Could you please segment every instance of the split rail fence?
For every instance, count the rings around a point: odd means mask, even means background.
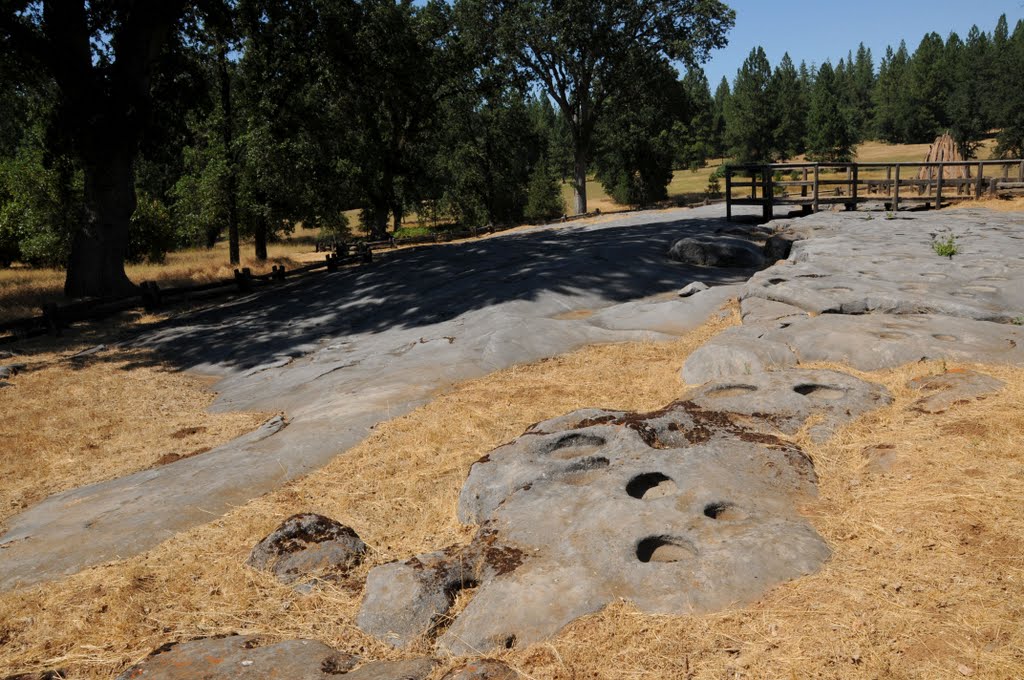
[[[958,201],[1024,195],[1024,159],[980,161],[830,163],[751,164],[726,166],[725,189],[727,219],[732,220],[734,206],[761,206],[764,219],[773,218],[775,206],[796,206],[806,215],[841,204],[849,211],[864,203],[883,204],[886,210],[895,211],[908,206],[929,206],[935,208]]]

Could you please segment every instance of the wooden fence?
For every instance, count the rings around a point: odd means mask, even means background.
[[[1015,160],[872,163],[810,163],[731,165],[725,169],[725,190],[727,219],[732,220],[733,206],[761,206],[764,219],[773,218],[775,206],[796,206],[806,215],[837,204],[854,211],[862,203],[883,204],[886,210],[896,211],[911,204],[937,207],[959,201],[1011,195],[1024,195],[1024,160]]]

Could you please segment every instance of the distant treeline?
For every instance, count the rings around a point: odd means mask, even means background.
[[[905,43],[887,49],[876,69],[872,52],[863,45],[837,63],[795,67],[787,53],[772,70],[762,48],[753,49],[731,84],[723,77],[713,97],[713,113],[707,124],[712,154],[746,162],[779,161],[804,153],[813,160],[849,161],[858,143],[870,138],[892,143],[923,143],[948,130],[966,159],[974,157],[979,141],[992,131],[999,130],[996,154],[1003,158],[1024,156],[1024,20],[1018,21],[1011,35],[1005,14],[990,34],[973,26],[964,38],[953,32],[945,40],[936,33],[927,33],[911,55]]]
[[[110,294],[132,289],[123,272],[123,260],[160,260],[169,249],[212,244],[226,235],[250,236],[264,258],[267,242],[300,222],[342,235],[350,228],[345,213],[356,209],[367,232],[380,237],[411,213],[438,221],[475,225],[545,219],[586,209],[586,177],[594,175],[619,203],[647,204],[666,198],[673,168],[701,168],[709,158],[726,156],[744,161],[788,159],[800,153],[830,161],[848,158],[859,141],[925,142],[948,128],[968,155],[988,130],[1000,129],[999,154],[1021,155],[1024,135],[1024,22],[1010,33],[1004,16],[991,34],[973,28],[965,39],[928,34],[911,56],[904,46],[888,51],[877,68],[863,46],[837,65],[795,66],[787,55],[773,70],[761,48],[754,49],[731,85],[725,78],[713,94],[699,64],[724,43],[735,14],[716,0],[587,0],[582,2],[469,0],[415,4],[410,0],[195,0],[178,4],[53,1],[0,10],[0,262],[68,266],[68,294]],[[563,205],[561,183],[574,187],[575,206]],[[74,43],[79,51],[52,47]]]

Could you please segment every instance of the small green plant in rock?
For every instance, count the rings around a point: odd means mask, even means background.
[[[887,211],[885,215],[885,219],[890,220],[895,219],[895,213],[891,211]]]
[[[1024,326],[1024,315],[1021,315],[1016,317],[1011,320],[1011,324],[1019,326]]]
[[[958,249],[955,237],[953,234],[949,234],[945,239],[936,239],[932,241],[932,248],[937,255],[947,257],[951,259],[954,255],[958,253]]]

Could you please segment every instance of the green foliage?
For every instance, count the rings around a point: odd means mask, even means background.
[[[716,174],[712,173],[709,176],[705,193],[706,197],[710,199],[717,199],[722,198],[723,194],[719,178]]]
[[[531,175],[528,192],[528,197],[524,217],[530,221],[542,221],[560,216],[565,213],[565,207],[558,176],[549,165],[546,158],[542,157],[535,166]]]
[[[83,210],[82,173],[66,158],[55,159],[46,167],[41,149],[26,145],[17,151],[15,156],[0,160],[0,263],[8,264],[15,260],[38,266],[65,266],[72,236]]]
[[[763,48],[757,46],[750,53],[738,72],[726,108],[726,142],[728,154],[741,163],[768,162],[772,160],[775,130],[773,104],[770,93],[771,69]]]
[[[177,235],[171,217],[171,213],[162,201],[143,192],[139,192],[136,209],[131,218],[129,232],[129,247],[127,258],[128,262],[137,262],[148,261],[152,263],[160,263],[164,261],[166,254],[177,245]]]
[[[769,85],[769,93],[772,103],[772,123],[773,157],[780,159],[792,158],[805,150],[804,140],[806,132],[806,93],[793,63],[787,52],[773,72]]]
[[[840,85],[830,64],[826,61],[819,69],[811,97],[808,119],[807,156],[814,161],[845,162],[851,160],[856,142],[855,127],[849,108],[843,104]]]
[[[667,185],[671,181],[673,161],[676,154],[677,128],[674,124],[675,114],[685,107],[685,92],[670,65],[656,59],[645,69],[635,69],[639,75],[628,84],[623,84],[620,95],[610,98],[606,106],[606,114],[596,131],[600,142],[595,158],[596,175],[607,193],[618,203],[644,206],[667,198]]]
[[[950,234],[946,238],[938,239],[934,239],[931,244],[933,250],[938,256],[951,258],[958,253],[958,247],[955,236],[956,235]]]

